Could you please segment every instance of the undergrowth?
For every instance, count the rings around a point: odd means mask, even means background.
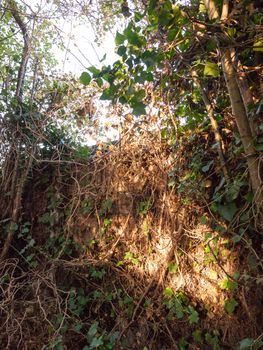
[[[35,165],[26,189],[20,221],[13,229],[16,236],[7,259],[1,262],[0,295],[0,319],[1,325],[0,348],[15,349],[117,349],[165,350],[172,349],[258,349],[262,348],[262,261],[259,234],[255,228],[256,216],[246,175],[242,172],[244,165],[242,161],[229,157],[230,182],[226,182],[218,165],[209,130],[198,132],[195,141],[182,137],[179,144],[168,145],[159,135],[141,134],[139,139],[135,136],[129,136],[109,151],[106,144],[104,154],[63,162],[63,158],[56,164]],[[8,219],[1,221],[3,233],[7,231],[8,223]]]

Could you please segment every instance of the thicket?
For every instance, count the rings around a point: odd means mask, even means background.
[[[171,1],[100,1],[80,3],[76,1],[51,1],[47,9],[40,6],[33,8],[26,2],[10,0],[1,2],[0,75],[1,86],[0,105],[1,142],[0,147],[0,271],[0,349],[137,349],[145,350],[196,349],[259,349],[263,347],[262,318],[262,227],[263,73],[262,67],[263,41],[262,5],[256,1],[207,0],[175,3]],[[78,80],[70,75],[58,75],[52,51],[55,45],[62,46],[55,20],[76,16],[96,27],[98,42],[121,16],[126,29],[117,31],[115,38],[116,51],[120,58],[110,66],[88,67]],[[87,147],[87,139],[92,136],[98,140],[96,145]],[[107,137],[117,130],[119,135],[116,142]]]

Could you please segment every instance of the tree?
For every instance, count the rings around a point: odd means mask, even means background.
[[[133,113],[138,116],[147,114],[145,108],[150,101],[146,91],[152,90],[152,101],[163,101],[165,105],[169,105],[173,115],[179,117],[179,125],[182,117],[186,118],[188,126],[199,123],[206,118],[203,109],[195,103],[201,99],[214,131],[221,167],[227,180],[229,176],[226,170],[224,149],[218,125],[219,110],[227,107],[227,96],[223,89],[225,85],[229,95],[231,109],[237,125],[244,150],[244,157],[247,163],[255,203],[260,213],[262,206],[262,182],[260,176],[261,169],[259,156],[256,137],[260,132],[256,124],[260,123],[260,113],[255,113],[260,104],[260,88],[250,73],[252,84],[249,85],[247,76],[241,68],[247,65],[256,67],[256,54],[261,50],[260,43],[262,32],[259,25],[262,13],[255,11],[249,12],[250,6],[244,2],[230,1],[223,1],[222,6],[213,1],[199,2],[195,1],[190,4],[177,5],[168,0],[160,2],[151,0],[143,13],[135,12],[123,33],[116,32],[117,53],[122,57],[112,67],[104,67],[101,72],[95,72],[92,77],[100,86],[103,80],[108,84],[101,98],[124,104],[128,103],[133,109]],[[257,118],[258,122],[249,120],[249,114]],[[241,23],[245,23],[246,29],[242,29]],[[245,46],[241,44],[243,40],[247,40]]]

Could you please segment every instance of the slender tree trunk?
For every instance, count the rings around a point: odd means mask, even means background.
[[[25,159],[24,164],[21,161],[21,156],[20,147],[22,143],[22,136],[18,133],[19,125],[18,121],[14,128],[15,132],[14,135],[15,141],[13,147],[15,147],[15,143],[17,143],[18,147],[15,152],[16,154],[13,174],[14,178],[11,184],[11,195],[10,202],[11,200],[10,213],[10,223],[8,227],[7,236],[2,250],[0,254],[0,261],[4,259],[7,255],[15,233],[21,212],[22,199],[25,186],[29,172],[32,166],[35,152],[35,145],[32,146],[27,159]],[[17,79],[17,84],[15,94],[18,104],[16,113],[19,114],[23,111],[21,107],[22,102],[24,82],[25,78],[27,65],[30,54],[30,40],[26,24],[25,24],[17,6],[16,1],[10,0],[9,3],[11,13],[15,21],[19,27],[23,36],[24,43],[22,57],[19,68]],[[24,168],[24,170],[20,173],[19,169]]]
[[[13,17],[15,21],[19,27],[22,33],[23,37],[24,44],[23,47],[22,59],[20,65],[18,73],[17,85],[15,94],[17,98],[20,103],[22,102],[22,98],[24,82],[26,71],[28,60],[30,56],[30,39],[26,25],[23,21],[16,3],[14,0],[10,0],[10,10]]]
[[[246,158],[255,202],[259,211],[262,209],[263,201],[263,194],[260,175],[260,163],[253,144],[253,138],[251,129],[246,110],[237,81],[237,75],[235,65],[235,49],[227,47],[222,47],[220,43],[218,44],[220,53],[224,76],[230,99],[233,114],[237,124],[244,150]],[[214,19],[220,20],[219,12],[215,4],[214,0],[204,0],[208,15],[210,19]],[[224,1],[222,11],[222,21],[227,21],[228,1]],[[223,22],[222,24],[222,31],[223,29]]]
[[[216,119],[214,116],[214,110],[212,105],[206,93],[204,88],[201,83],[198,77],[197,73],[195,69],[192,69],[192,72],[191,72],[193,79],[199,88],[200,90],[201,95],[209,117],[212,129],[214,133],[220,164],[222,168],[226,182],[230,181],[229,180],[229,175],[226,166],[225,162],[223,149],[224,149],[223,145],[223,141],[220,133],[218,124]]]
[[[252,136],[255,137],[256,135],[254,123],[252,118],[249,118],[249,109],[253,104],[253,99],[251,91],[250,91],[247,79],[246,74],[243,69],[241,62],[238,59],[237,66],[237,73],[236,75],[237,81],[242,98],[246,112],[249,122],[251,130]]]
[[[13,239],[14,234],[17,228],[16,226],[18,222],[19,216],[21,211],[22,197],[24,189],[30,169],[31,169],[35,151],[35,147],[33,146],[30,152],[29,157],[27,161],[26,166],[19,179],[16,187],[16,191],[15,198],[14,198],[10,224],[8,228],[8,233],[2,251],[0,255],[0,261],[1,261],[5,258],[7,254]],[[16,155],[19,157],[20,155],[21,154]]]
[[[223,70],[226,83],[230,98],[233,115],[234,115],[240,135],[244,148],[245,153],[247,158],[248,167],[250,175],[252,188],[255,195],[259,195],[261,185],[261,181],[259,177],[259,163],[258,158],[253,145],[253,138],[252,133],[246,111],[240,91],[237,83],[236,74],[233,62],[234,56],[234,49],[220,49]]]

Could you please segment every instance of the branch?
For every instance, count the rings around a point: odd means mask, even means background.
[[[20,15],[16,2],[12,0],[10,2],[10,11],[15,21],[19,27],[22,33],[24,42],[22,58],[19,69],[18,74],[17,85],[15,95],[20,103],[21,101],[22,103],[22,94],[26,69],[29,57],[30,52],[29,41],[29,36],[27,28]]]

